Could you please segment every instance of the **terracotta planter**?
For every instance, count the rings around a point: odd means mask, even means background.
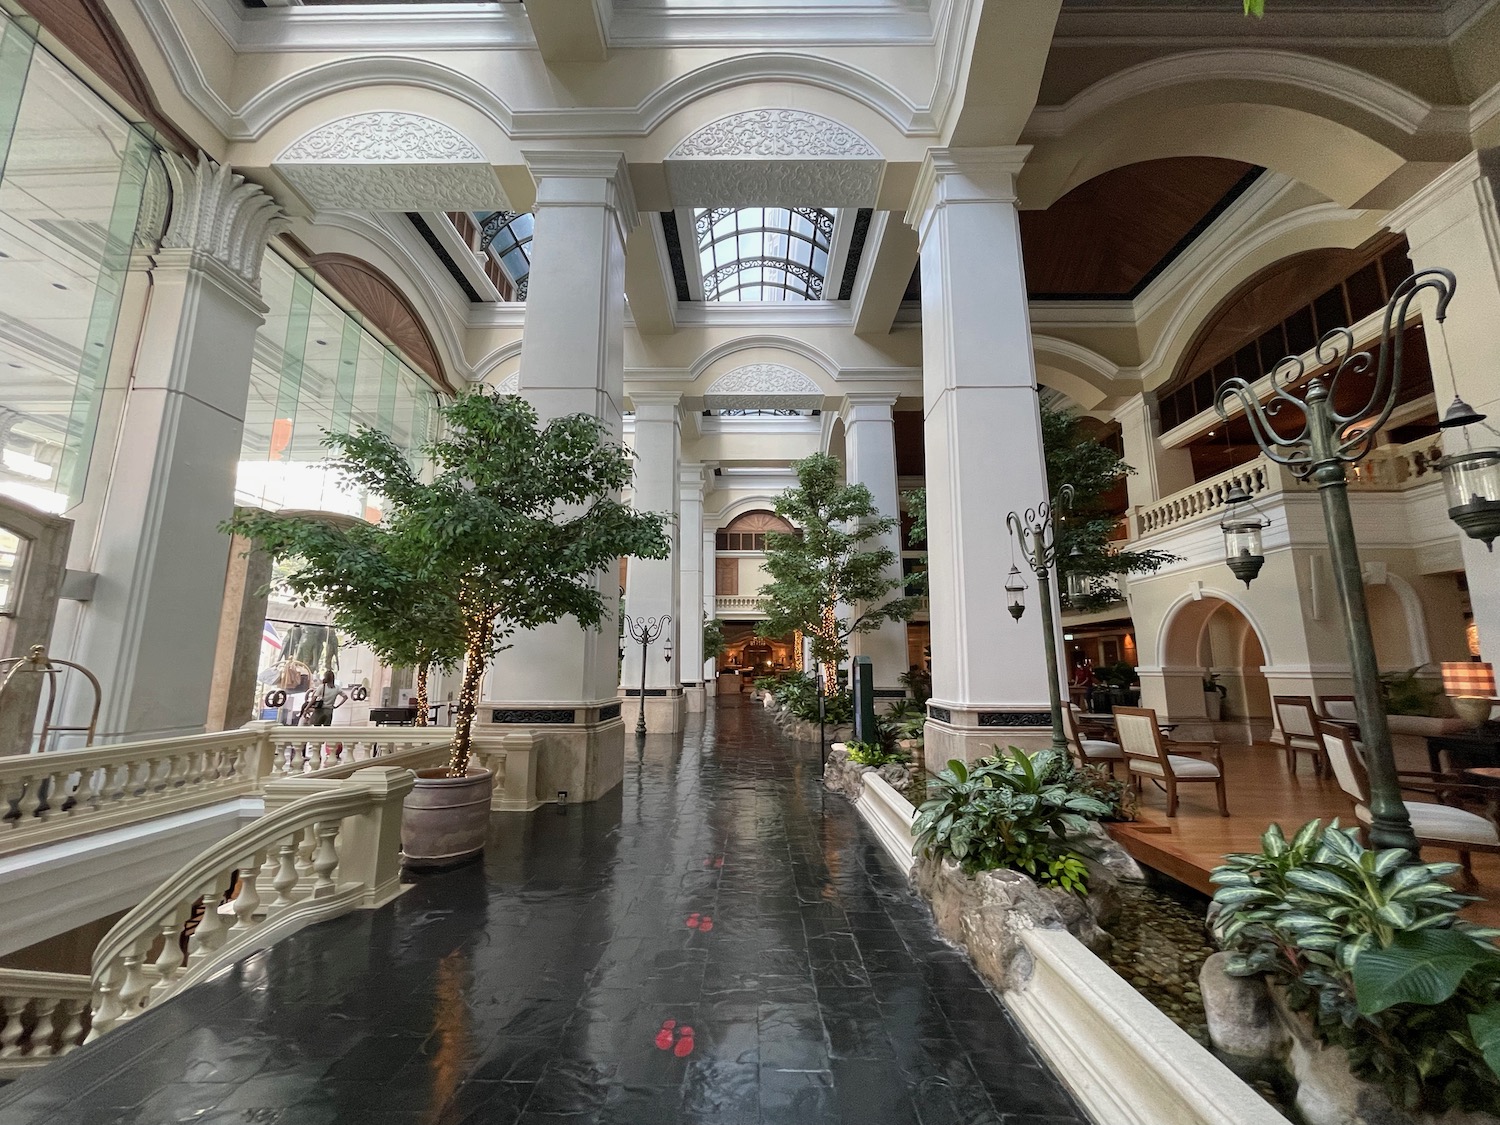
[[[403,863],[409,868],[426,869],[451,866],[476,857],[483,852],[489,823],[493,776],[491,770],[471,766],[465,777],[449,777],[445,769],[417,770],[415,786],[404,801],[402,824]]]

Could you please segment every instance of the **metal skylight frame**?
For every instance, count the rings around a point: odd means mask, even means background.
[[[747,301],[778,303],[824,300],[838,214],[819,207],[774,207],[696,208],[692,211],[694,239],[704,301],[721,303]]]

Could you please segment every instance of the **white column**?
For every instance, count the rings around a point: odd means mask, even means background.
[[[845,427],[846,478],[850,484],[861,484],[868,488],[880,516],[899,519],[900,508],[892,411],[897,397],[893,394],[858,393],[847,395],[840,415]],[[899,677],[909,669],[906,623],[886,621],[877,631],[853,636],[850,655],[871,657],[877,691],[901,692]],[[899,580],[902,574],[900,523],[888,533],[870,542],[871,548],[886,547],[897,556],[889,575]],[[904,596],[900,587],[891,594],[892,599]]]
[[[1478,412],[1489,415],[1489,426],[1500,429],[1500,338],[1494,329],[1500,321],[1500,215],[1497,211],[1496,179],[1500,176],[1500,150],[1493,149],[1464,158],[1390,215],[1388,226],[1406,234],[1416,270],[1442,266],[1456,274],[1457,288],[1443,324],[1435,323],[1433,295],[1425,293],[1422,307],[1439,413],[1447,408],[1455,391]],[[1500,662],[1500,554],[1489,553],[1481,542],[1469,538],[1454,526],[1455,535],[1460,539],[1474,618],[1485,660]],[[1462,431],[1445,434],[1445,449],[1452,454],[1465,448]],[[1494,435],[1478,426],[1470,437],[1477,447],[1495,445]]]
[[[603,420],[609,439],[620,441],[623,390],[625,238],[638,220],[624,157],[616,152],[533,152],[524,154],[537,185],[534,237],[535,254],[529,282],[520,374],[521,392],[545,420],[580,411]],[[495,659],[486,677],[481,719],[575,727],[598,724],[618,706],[617,574],[601,573],[600,585],[608,610],[599,630],[583,630],[570,619],[515,637],[514,646]],[[550,778],[544,768],[539,792],[576,789]]]
[[[255,335],[267,311],[259,296],[259,274],[267,240],[284,221],[272,197],[204,156],[193,164],[171,153],[164,155],[172,186],[171,220],[151,263],[151,292],[109,477],[109,496],[99,520],[93,567],[101,576],[79,625],[78,659],[100,676],[103,691],[98,736],[106,741],[171,736],[203,731],[208,710],[230,541],[217,526],[231,515]]]
[[[703,608],[705,619],[716,619],[717,612],[716,530],[705,522],[702,534],[703,550],[702,560]],[[717,658],[704,660],[704,679],[707,696],[713,696],[717,691]]]
[[[1013,182],[1029,149],[931,149],[920,172],[908,219],[919,233],[923,318],[925,442],[934,695],[929,705],[926,750],[928,763],[981,756],[997,742],[1045,744],[1050,723],[1045,658],[1033,579],[1028,614],[1018,623],[1007,614],[1003,583],[1013,552],[1004,516],[1042,502],[1046,488],[1032,344]]]
[[[679,477],[681,462],[680,393],[639,393],[631,396],[635,407],[633,505],[637,511],[666,513],[669,518],[667,533],[673,549],[667,559],[631,559],[628,567],[625,609],[632,620],[672,618],[657,640],[643,653],[641,645],[632,641],[628,628],[622,642],[625,649],[621,687],[625,696],[624,719],[633,729],[641,694],[643,656],[645,661],[646,723],[652,734],[681,730],[684,708],[680,678],[682,636],[694,622],[683,622],[679,607],[680,574]],[[673,659],[669,664],[663,657],[669,635],[673,646]]]
[[[1124,459],[1136,472],[1126,477],[1128,503],[1132,509],[1150,506],[1163,497],[1190,487],[1194,483],[1190,453],[1185,449],[1166,449],[1159,443],[1160,425],[1158,406],[1154,395],[1138,394],[1129,399],[1111,415],[1121,425]]]
[[[701,463],[682,463],[679,471],[678,534],[681,621],[677,633],[679,645],[678,671],[688,712],[702,711],[705,705],[703,639],[704,544],[703,523],[704,468]]]

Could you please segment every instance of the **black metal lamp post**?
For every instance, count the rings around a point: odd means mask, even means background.
[[[1378,355],[1355,350],[1353,333],[1347,328],[1334,329],[1319,342],[1314,357],[1327,373],[1308,380],[1300,398],[1291,392],[1307,373],[1300,357],[1284,358],[1271,373],[1271,397],[1264,405],[1246,381],[1232,378],[1220,388],[1216,411],[1227,422],[1229,399],[1238,399],[1258,445],[1270,460],[1289,467],[1299,479],[1311,479],[1318,487],[1349,646],[1356,708],[1370,786],[1371,840],[1377,848],[1401,848],[1416,854],[1419,850],[1401,794],[1392,749],[1347,492],[1347,467],[1366,456],[1397,403],[1403,376],[1404,331],[1409,308],[1424,288],[1437,292],[1436,320],[1443,321],[1457,281],[1449,270],[1435,269],[1418,272],[1398,286],[1386,306]],[[1352,410],[1340,410],[1335,403],[1340,386],[1362,378],[1371,383]],[[1299,411],[1304,421],[1294,434],[1283,436],[1270,422],[1289,406]]]
[[[638,717],[635,732],[637,736],[644,736],[647,732],[645,720],[647,657],[649,646],[658,640],[671,623],[671,616],[633,618],[626,614],[623,619],[632,641],[642,646],[642,662]],[[672,657],[672,641],[669,633],[664,648],[664,658],[669,664]]]
[[[1057,561],[1056,514],[1059,506],[1071,507],[1074,491],[1071,485],[1064,485],[1054,499],[1026,511],[1024,519],[1014,511],[1008,514],[1007,523],[1036,579],[1041,609],[1047,666],[1052,728],[1052,749],[1064,755],[1068,752],[1062,716],[1058,658],[1050,588],[1052,569]],[[1014,565],[1005,586],[1009,612],[1017,621],[1025,611],[1025,585]]]

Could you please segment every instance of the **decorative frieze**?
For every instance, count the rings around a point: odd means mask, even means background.
[[[704,404],[707,409],[817,409],[822,407],[824,395],[817,383],[805,373],[782,364],[772,363],[756,363],[739,367],[716,379],[704,392]]]
[[[879,153],[868,141],[843,124],[810,112],[787,109],[758,109],[729,115],[700,128],[675,147],[670,157],[751,157],[762,158],[825,156],[846,157],[878,157]]]

